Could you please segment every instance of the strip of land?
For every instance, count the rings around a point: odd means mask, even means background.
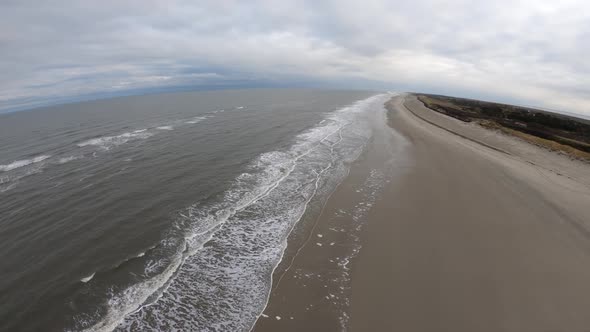
[[[368,217],[368,227],[363,239],[363,246],[353,273],[351,325],[353,331],[406,331],[410,332],[445,331],[588,331],[590,324],[590,288],[588,282],[590,275],[590,191],[587,166],[559,155],[482,128],[468,125],[425,108],[413,95],[393,99],[387,106],[390,113],[390,125],[411,140],[410,154],[416,165],[398,183],[390,186]],[[529,149],[542,155],[545,160],[533,154]]]
[[[388,101],[389,125],[408,142],[391,168],[383,166],[392,147],[376,139],[365,156],[352,167],[350,174],[329,199],[307,241],[274,288],[268,307],[254,331],[351,331],[464,332],[590,331],[590,168],[588,164],[534,145],[524,140],[428,109],[413,95],[403,95]],[[343,271],[337,260],[353,250],[355,240],[345,235],[349,232],[334,232],[338,225],[356,225],[357,220],[342,212],[358,203],[359,191],[368,174],[387,168],[391,173],[360,223],[360,251],[354,255],[344,271],[348,277],[332,284]],[[393,134],[389,139],[398,144],[400,139]]]
[[[590,120],[563,114],[531,108],[469,99],[427,94],[415,94],[416,98],[422,102],[427,108],[465,122],[473,122],[486,128],[499,131],[505,134],[517,137],[532,144],[554,151],[560,152],[568,155],[572,158],[590,162]]]

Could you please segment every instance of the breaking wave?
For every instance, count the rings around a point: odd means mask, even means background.
[[[74,160],[80,159],[82,157],[80,156],[67,156],[69,157],[64,157],[60,158],[57,162],[59,164],[64,164]]]
[[[290,233],[305,212],[311,199],[324,199],[346,173],[350,163],[357,159],[371,136],[369,121],[371,111],[383,105],[388,95],[377,95],[331,113],[317,126],[297,136],[292,146],[284,150],[267,152],[259,156],[249,165],[248,170],[236,178],[229,190],[205,202],[199,202],[181,211],[173,229],[157,247],[134,259],[144,261],[142,279],[127,286],[106,289],[103,307],[74,317],[74,330],[97,331],[152,331],[173,330],[218,331],[248,331],[266,306],[272,281],[272,273],[281,260]]]
[[[195,124],[200,122],[210,117],[211,116],[197,116],[185,122],[185,123],[190,124]]]
[[[32,159],[28,159],[13,161],[12,163],[4,165],[0,165],[0,171],[5,171],[5,172],[9,171],[25,166],[32,164],[41,162],[51,157],[50,155],[42,155],[31,158]]]
[[[95,273],[94,273],[90,274],[90,275],[80,279],[81,282],[86,283],[88,282],[94,277]]]
[[[150,137],[155,134],[149,132],[145,129],[141,129],[130,132],[127,132],[119,135],[113,136],[105,136],[92,139],[76,144],[80,147],[91,146],[96,146],[104,150],[108,150],[113,147],[121,145],[131,141],[145,139]]]

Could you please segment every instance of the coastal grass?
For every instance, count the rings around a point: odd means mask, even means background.
[[[494,121],[489,121],[483,120],[476,122],[481,126],[487,129],[495,130],[505,134],[517,137],[531,144],[553,151],[562,153],[579,160],[590,162],[590,153],[576,149],[568,145],[561,144],[555,141],[531,135],[526,133],[502,126]]]
[[[521,107],[452,97],[420,94],[416,94],[417,98],[428,108],[432,110],[465,122],[474,122],[485,128],[495,130],[505,134],[517,137],[529,143],[546,149],[564,154],[572,158],[590,163],[590,124],[583,120],[567,116]]]

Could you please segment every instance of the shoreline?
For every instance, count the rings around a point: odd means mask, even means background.
[[[401,136],[392,138],[396,134],[387,127],[385,110],[381,109],[372,121],[375,133],[364,152],[351,166],[346,177],[338,184],[324,204],[321,213],[314,218],[313,223],[306,231],[308,235],[305,243],[289,240],[290,249],[297,252],[295,257],[290,256],[287,269],[279,270],[279,274],[274,276],[270,301],[251,331],[299,331],[306,329],[333,331],[345,330],[349,323],[349,315],[351,292],[351,279],[354,260],[361,248],[361,235],[365,226],[366,214],[379,198],[379,193],[386,184],[394,180],[392,168],[404,164],[408,160],[401,157],[407,143]]]
[[[393,98],[387,104],[388,119],[381,119],[394,129],[371,142],[367,152],[353,164],[348,175],[329,197],[308,238],[272,290],[266,307],[251,331],[297,331],[306,330],[343,331],[393,330],[422,332],[429,331],[583,331],[590,323],[583,310],[590,305],[590,292],[585,285],[590,276],[590,242],[585,230],[590,229],[586,207],[590,201],[590,176],[587,167],[556,154],[485,129],[461,124],[416,104],[408,95]],[[378,172],[370,201],[366,183]],[[387,142],[398,145],[389,156]],[[354,218],[354,208],[363,208],[363,213]],[[397,131],[404,137],[395,137]]]

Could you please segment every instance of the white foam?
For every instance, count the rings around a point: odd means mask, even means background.
[[[17,184],[15,183],[10,183],[6,185],[0,185],[0,193],[3,193],[15,188]]]
[[[183,255],[175,256],[178,261],[147,281],[139,283],[122,292],[112,294],[108,304],[108,313],[94,324],[88,331],[104,331],[115,328],[125,318],[117,330],[209,330],[214,331],[249,330],[264,310],[270,293],[273,272],[282,258],[289,235],[306,210],[309,203],[316,196],[325,197],[345,175],[347,165],[359,156],[371,133],[362,117],[367,107],[376,103],[382,104],[382,97],[374,97],[332,113],[325,122],[296,137],[296,141],[290,149],[265,153],[252,162],[248,171],[237,178],[231,188],[216,201],[205,205],[198,203],[180,213],[177,229],[187,229],[184,238],[186,248]],[[160,261],[152,261],[146,267],[146,274],[151,275],[163,270]],[[139,308],[155,291],[161,295],[156,302]],[[203,306],[203,302],[216,304]]]
[[[111,136],[105,136],[92,139],[77,144],[79,147],[94,146],[98,147],[104,150],[108,150],[113,147],[121,145],[131,141],[137,140],[146,139],[154,135],[145,129],[141,129],[130,132],[127,132],[119,135]]]
[[[182,262],[182,256],[181,252],[177,252],[170,261],[166,262],[161,260],[149,267],[153,269],[155,264],[160,268],[165,267],[160,273],[150,278],[118,292],[111,291],[107,305],[108,310],[105,316],[94,325],[88,328],[77,330],[89,332],[111,331],[115,329],[120,322],[121,318],[136,311],[155,291],[161,289],[176,271]],[[146,271],[147,275],[151,271]]]
[[[167,125],[168,126],[162,126],[156,127],[156,129],[161,130],[171,130],[175,129],[171,126]]]
[[[187,121],[184,123],[191,124],[195,124],[200,122],[210,117],[208,116],[198,116],[193,118],[188,121]]]
[[[86,283],[92,279],[94,277],[95,273],[95,272],[90,275],[86,277],[80,279],[81,282]]]
[[[12,172],[0,177],[0,193],[6,192],[17,187],[18,182],[22,179],[31,175],[41,173],[46,165],[45,163],[33,163],[31,167],[26,168],[24,171],[16,173]]]
[[[80,159],[80,156],[69,156],[67,157],[63,157],[59,159],[57,163],[60,164],[64,164],[74,160]]]
[[[42,155],[31,158],[32,159],[28,159],[13,161],[12,163],[4,165],[0,165],[0,171],[5,171],[5,172],[13,170],[22,167],[32,164],[41,162],[51,157],[50,155]]]

